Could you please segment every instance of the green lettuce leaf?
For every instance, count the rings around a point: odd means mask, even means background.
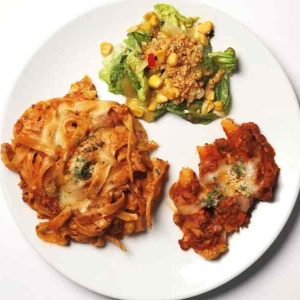
[[[133,85],[133,87],[137,93],[139,100],[145,104],[146,104],[146,95],[148,91],[149,87],[148,86],[148,81],[145,75],[144,70],[147,66],[147,62],[143,60],[138,57],[132,52],[130,52],[127,57],[126,62],[127,62],[127,66],[126,70],[127,74],[131,80]]]
[[[213,63],[220,68],[224,69],[229,75],[231,73],[236,69],[237,65],[237,59],[235,51],[233,48],[227,48],[223,53],[222,51],[216,52],[208,53],[208,58],[211,58]]]
[[[224,108],[223,110],[226,116],[229,113],[231,105],[231,100],[229,84],[229,78],[228,74],[225,73],[225,74],[220,82],[218,83],[217,84],[215,88],[215,97],[217,101],[222,101],[224,104]]]
[[[201,64],[203,68],[214,73],[216,72],[218,68],[211,57],[209,55],[212,51],[212,47],[210,41],[207,45],[203,46],[203,59]]]
[[[103,60],[103,68],[100,70],[99,75],[100,79],[104,80],[108,85],[109,87],[109,91],[116,94],[122,93],[121,86],[121,81],[125,75],[126,71],[125,65],[127,56],[124,49],[122,48],[117,48],[113,53]]]
[[[195,22],[200,18],[196,17],[186,17],[179,13],[179,11],[172,6],[167,4],[158,4],[154,5],[154,10],[155,12],[158,16],[160,20],[164,22],[164,24],[167,24],[172,25],[178,27],[183,30],[187,30],[185,29],[188,28],[192,27]]]
[[[122,87],[122,81],[126,75],[130,78],[133,87],[136,92],[138,97],[142,102],[146,102],[146,94],[148,90],[148,85],[146,76],[144,74],[144,70],[147,66],[147,62],[139,58],[135,53],[124,48],[119,49],[117,48],[111,55],[104,59],[103,66],[99,73],[99,77],[107,83],[109,87],[109,91],[116,94],[123,94]]]
[[[183,118],[192,123],[197,124],[208,124],[220,117],[214,113],[202,114],[201,113],[201,109],[203,104],[203,100],[196,100],[191,104],[189,105],[185,102],[184,102],[180,104],[176,104],[173,102],[169,102],[160,106],[159,105],[158,111],[160,112],[159,116],[163,114],[163,112],[167,111],[175,114]]]
[[[137,54],[142,54],[142,49],[141,47],[143,42],[148,42],[152,39],[147,34],[139,32],[133,32],[128,34],[126,40],[125,38],[124,42],[128,49],[136,53]]]

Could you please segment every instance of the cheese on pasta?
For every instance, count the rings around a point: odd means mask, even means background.
[[[126,249],[121,241],[124,236],[144,231],[152,226],[152,213],[163,185],[168,168],[168,162],[155,158],[150,158],[150,153],[158,146],[153,142],[149,141],[146,133],[142,126],[131,114],[126,106],[109,101],[100,101],[90,78],[86,77],[72,85],[69,93],[64,97],[39,102],[24,112],[14,127],[14,137],[11,144],[4,143],[1,148],[2,159],[6,166],[20,175],[24,201],[37,211],[39,217],[47,220],[39,224],[36,229],[38,237],[46,241],[67,246],[72,240],[101,247],[108,241],[117,245],[122,249]]]

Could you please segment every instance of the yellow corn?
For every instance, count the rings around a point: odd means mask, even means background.
[[[154,13],[153,11],[149,11],[148,13],[147,11],[143,17],[145,21],[149,21],[151,17]]]
[[[193,27],[195,28],[191,28],[190,31],[190,36],[193,41],[199,41],[199,36],[200,32],[196,29],[198,28]]]
[[[157,103],[162,104],[160,103],[164,103],[168,101],[168,98],[164,95],[160,93],[159,92],[156,96],[156,99]]]
[[[178,89],[173,87],[168,87],[170,88],[166,88],[163,93],[169,100],[172,100],[178,98],[180,95],[180,93]]]
[[[152,12],[148,12],[144,15],[144,19],[145,21],[150,23],[153,27],[158,25],[159,24],[159,20],[157,15],[155,14],[157,13],[155,13],[151,11]]]
[[[180,96],[180,92],[177,88],[173,88],[174,94],[176,99],[177,98]]]
[[[156,100],[153,100],[148,107],[148,109],[150,112],[154,112],[157,108],[158,104]]]
[[[214,104],[214,109],[217,111],[222,111],[224,107],[224,103],[221,101],[215,101]]]
[[[165,51],[161,50],[157,50],[159,51],[156,51],[157,62],[160,63],[164,63],[166,59],[166,55]]]
[[[164,86],[167,87],[171,87],[171,82],[168,77],[166,78],[165,78],[164,82]]]
[[[133,113],[135,117],[140,118],[144,115],[144,109],[140,107],[136,107],[131,109],[130,109],[132,113]]]
[[[176,53],[172,53],[168,56],[167,63],[171,66],[176,66],[178,62],[178,55]]]
[[[210,100],[205,100],[203,103],[201,111],[202,114],[207,114],[213,110],[214,108],[214,103]]]
[[[104,57],[109,55],[112,51],[113,50],[113,46],[112,44],[107,42],[104,42],[100,44],[100,51],[102,55],[103,57],[104,55]]]
[[[155,14],[153,15],[152,15],[149,21],[149,22],[153,27],[158,25],[159,24],[159,20],[156,14]]]
[[[147,32],[149,32],[151,29],[151,24],[148,22],[142,22],[144,23],[140,24],[139,28],[144,31]]]
[[[208,100],[214,100],[215,96],[215,94],[214,90],[210,89],[207,89],[205,93],[205,98]]]
[[[207,45],[208,43],[208,37],[207,35],[200,32],[199,33],[199,38],[198,36],[199,42],[203,45]]]
[[[153,75],[149,78],[148,83],[151,88],[157,89],[161,87],[163,83],[163,80],[157,75]]]
[[[199,29],[200,33],[206,34],[210,34],[211,30],[212,32],[213,27],[213,23],[209,21],[207,21],[203,23],[198,26],[198,31]]]
[[[135,116],[139,118],[141,118],[142,117],[144,113],[144,109],[139,105],[139,100],[135,98],[134,98],[127,100],[127,104],[130,110],[133,114]]]

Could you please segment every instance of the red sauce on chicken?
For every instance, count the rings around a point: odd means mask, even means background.
[[[261,133],[257,125],[253,123],[236,124],[230,119],[226,119],[221,122],[227,138],[218,139],[213,143],[197,148],[200,159],[198,179],[193,169],[185,168],[181,170],[178,182],[174,183],[170,191],[170,195],[173,200],[177,210],[174,215],[174,223],[179,226],[183,233],[183,237],[179,242],[180,247],[184,250],[192,249],[207,259],[215,259],[228,250],[228,236],[243,227],[247,226],[250,220],[252,206],[256,200],[267,201],[272,199],[274,187],[279,173],[279,169],[274,159],[275,153],[272,147]]]

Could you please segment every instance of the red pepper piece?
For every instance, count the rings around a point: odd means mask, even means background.
[[[148,54],[148,59],[147,57],[148,63],[148,67],[150,68],[154,68],[155,66],[155,55],[153,53],[149,53],[151,54]]]

